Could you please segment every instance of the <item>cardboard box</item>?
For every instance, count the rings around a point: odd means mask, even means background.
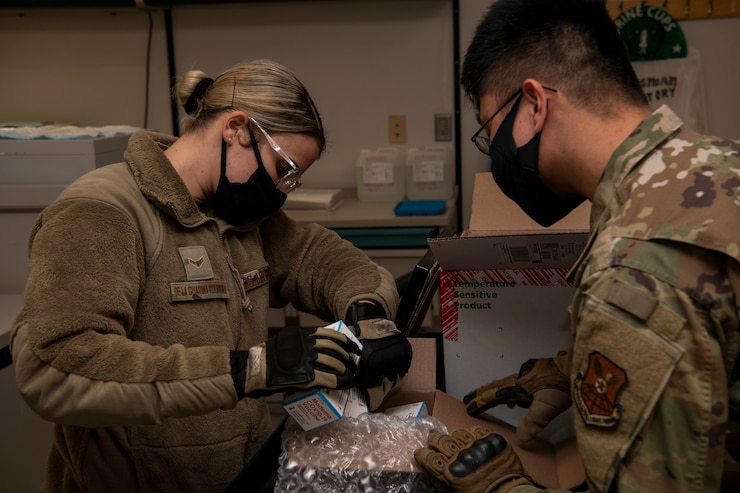
[[[393,407],[385,410],[384,413],[389,416],[397,417],[402,419],[409,418],[416,418],[430,415],[429,414],[425,402],[421,401],[421,402],[412,403]]]
[[[489,382],[518,372],[522,363],[531,358],[551,357],[559,350],[569,347],[572,341],[567,313],[574,287],[565,278],[586,244],[589,227],[590,203],[586,202],[550,228],[543,228],[531,219],[499,189],[490,173],[478,173],[475,178],[470,228],[459,237],[429,239],[429,245],[440,265],[440,289],[446,392],[459,399],[472,390]],[[552,423],[541,436],[554,443],[572,436],[572,411],[568,411]],[[526,409],[499,406],[488,413],[515,426],[526,413]]]
[[[518,442],[512,426],[489,416],[473,417],[467,414],[465,405],[459,400],[435,388],[436,382],[436,341],[429,338],[410,338],[414,355],[410,370],[400,386],[388,394],[381,409],[393,412],[394,408],[407,406],[419,408],[422,402],[430,417],[440,420],[449,432],[459,427],[484,426],[503,435],[517,452],[527,472],[539,483],[552,488],[568,488],[582,483],[585,475],[574,439],[566,440],[556,445],[537,439],[525,446]],[[413,458],[414,444],[409,444],[404,452],[405,457],[398,457],[399,468],[390,475],[398,478],[399,472],[414,484],[428,484],[417,476],[426,474]],[[301,464],[301,472],[306,469],[323,469],[323,474],[332,466],[325,462],[327,457],[315,449],[309,457],[286,457],[286,463]],[[305,434],[305,441],[311,443],[319,442],[323,436],[333,434],[333,424]],[[357,484],[359,474],[350,474],[353,484]],[[352,444],[351,450],[363,447],[361,443]],[[335,480],[340,483],[343,475],[337,472]],[[315,474],[315,478],[326,477],[322,474]]]
[[[400,386],[389,394],[381,409],[386,409],[411,403],[424,402],[429,416],[440,420],[450,432],[457,428],[464,428],[479,425],[501,434],[510,442],[520,458],[525,469],[536,482],[551,488],[568,488],[581,484],[586,478],[575,440],[571,437],[554,444],[542,439],[536,439],[524,445],[516,438],[515,427],[492,416],[485,415],[474,417],[467,414],[466,405],[459,399],[436,388],[436,342],[431,338],[411,338],[414,355],[409,373]]]

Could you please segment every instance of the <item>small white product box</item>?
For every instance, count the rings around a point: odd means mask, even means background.
[[[286,394],[283,401],[283,408],[296,422],[305,431],[310,431],[344,418],[349,408],[350,415],[357,416],[363,412],[367,412],[367,407],[362,394],[357,388],[345,389],[331,389],[320,388],[299,392],[291,392]],[[362,345],[349,328],[340,320],[324,328],[334,329],[344,334],[362,349]],[[354,356],[355,362],[359,363],[359,356]]]
[[[427,407],[424,401],[403,405],[389,408],[385,410],[384,414],[391,416],[397,417],[402,419],[407,418],[415,418],[429,416]]]
[[[364,395],[357,386],[350,389],[349,397],[345,406],[344,417],[357,417],[364,413],[368,413],[369,409]]]
[[[310,431],[339,420],[343,417],[349,395],[350,389],[316,389],[301,393],[291,393],[285,396],[283,407],[300,426],[305,431]]]

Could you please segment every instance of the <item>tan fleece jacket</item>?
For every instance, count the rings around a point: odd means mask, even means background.
[[[270,430],[268,409],[262,400],[246,398],[238,402],[230,372],[229,350],[245,349],[263,342],[267,336],[267,309],[289,303],[329,321],[341,319],[352,300],[376,299],[393,318],[399,301],[392,276],[334,233],[317,225],[301,227],[280,211],[263,221],[238,229],[202,213],[162,151],[174,141],[172,137],[142,131],[131,136],[124,163],[109,165],[81,177],[39,215],[29,242],[30,267],[22,309],[14,324],[10,342],[20,391],[27,403],[42,417],[57,424],[42,492],[222,492],[262,444]]]

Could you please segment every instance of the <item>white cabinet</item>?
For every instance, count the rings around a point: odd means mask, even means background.
[[[0,479],[3,491],[18,493],[38,493],[44,473],[46,460],[52,440],[52,424],[41,419],[27,406],[18,393],[15,384],[14,366],[10,365],[0,370],[0,424]]]

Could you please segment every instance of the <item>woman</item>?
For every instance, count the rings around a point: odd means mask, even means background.
[[[289,192],[300,186],[301,176],[322,153],[326,142],[320,117],[306,89],[286,68],[268,60],[238,64],[212,80],[199,71],[187,72],[175,91],[188,116],[180,139],[148,131],[131,135],[123,163],[106,166],[81,177],[41,213],[31,233],[29,271],[22,308],[14,325],[11,344],[21,395],[40,416],[55,423],[55,435],[42,488],[43,492],[222,492],[263,443],[272,428],[264,395],[293,388],[352,386],[357,372],[350,355],[359,350],[345,337],[327,329],[285,329],[267,342],[267,308],[291,304],[328,321],[341,319],[352,307],[369,307],[374,316],[393,318],[399,300],[392,277],[349,243],[319,225],[300,226],[279,210]]]

